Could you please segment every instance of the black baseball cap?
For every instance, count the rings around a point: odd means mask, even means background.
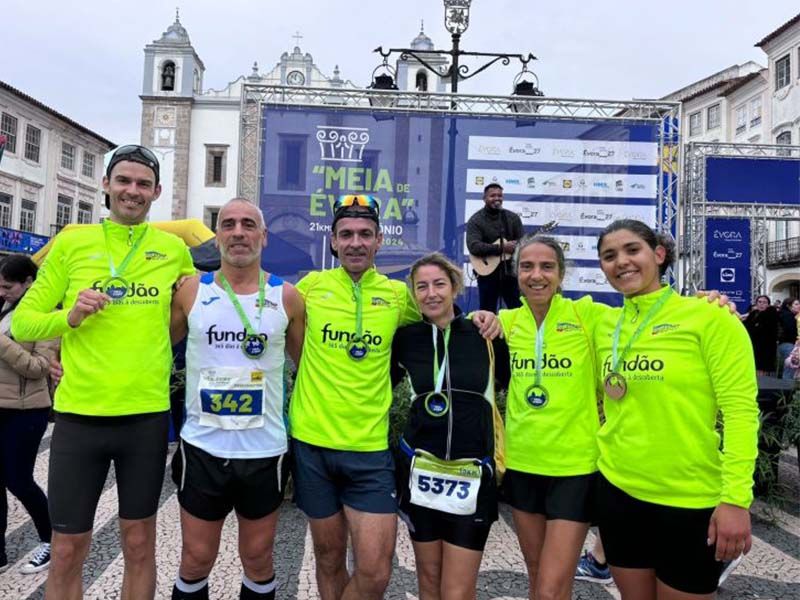
[[[331,228],[332,233],[335,229],[336,223],[342,218],[365,218],[373,221],[380,231],[379,213],[380,207],[378,200],[373,195],[342,195],[333,203],[333,211],[334,215]],[[338,258],[338,254],[330,244],[330,250],[333,256]]]
[[[156,156],[152,151],[145,147],[140,145],[131,144],[117,148],[109,161],[105,174],[106,178],[110,178],[111,171],[116,164],[123,161],[137,162],[148,167],[154,172],[155,178],[155,185],[158,185],[160,181],[160,167],[159,162]],[[110,199],[107,193],[105,199],[106,208],[110,208]]]

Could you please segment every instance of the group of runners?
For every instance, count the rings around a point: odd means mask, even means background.
[[[749,514],[758,422],[755,370],[748,336],[736,317],[706,300],[680,297],[660,281],[673,256],[672,244],[638,221],[616,221],[598,239],[599,262],[610,284],[626,297],[621,309],[561,296],[566,264],[560,244],[545,235],[519,241],[513,257],[523,301],[521,308],[467,316],[454,304],[464,277],[442,254],[427,255],[412,266],[408,285],[378,273],[374,258],[382,243],[377,201],[369,196],[344,196],[333,205],[331,248],[342,266],[304,276],[295,287],[260,269],[267,233],[261,210],[246,200],[234,198],[220,209],[216,239],[222,257],[219,272],[196,276],[184,243],[144,222],[160,192],[158,160],[147,148],[131,145],[116,150],[102,180],[112,216],[101,225],[61,233],[11,322],[11,332],[19,341],[61,337],[63,373],[56,395],[49,477],[53,553],[45,597],[70,600],[82,597],[82,566],[89,549],[94,515],[111,461],[116,471],[124,568],[122,599],[153,598],[155,591],[155,522],[166,465],[171,344],[186,336],[186,421],[171,466],[181,508],[182,554],[173,599],[208,599],[208,578],[217,555],[224,518],[233,510],[238,518],[243,599],[275,599],[273,548],[279,504],[291,469],[297,503],[309,519],[321,599],[381,599],[390,580],[399,510],[413,541],[421,600],[475,598],[481,558],[502,492],[510,505],[529,576],[531,599],[569,599],[581,546],[591,523],[598,523],[614,578],[625,600],[713,598],[722,563],[750,550]],[[390,449],[388,419],[393,386],[406,374],[411,384],[410,409],[400,442]],[[286,351],[298,367],[287,419],[283,381]],[[499,388],[508,388],[505,431],[494,396]],[[725,434],[722,447],[716,421],[720,411]],[[353,551],[352,571],[346,563],[348,539]]]

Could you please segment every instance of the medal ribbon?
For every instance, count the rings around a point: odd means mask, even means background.
[[[666,302],[672,292],[672,288],[668,286],[658,299],[648,311],[643,320],[631,337],[620,355],[618,352],[620,335],[622,326],[625,316],[626,309],[623,305],[623,309],[614,331],[612,341],[612,372],[617,372],[620,364],[624,359],[628,352],[655,315]]]
[[[219,275],[220,281],[236,311],[245,329],[248,336],[258,336],[243,308],[236,294],[222,272],[220,270]],[[260,326],[262,313],[265,302],[265,281],[264,272],[260,270],[259,275],[258,317],[258,325]]]
[[[433,368],[433,374],[435,385],[434,393],[441,393],[448,362],[448,349],[451,329],[449,324],[444,332],[444,355],[442,363],[443,367],[440,369],[438,357],[438,327],[432,323],[432,335],[434,355]]]
[[[110,272],[113,278],[121,278],[124,272],[127,268],[133,256],[140,246],[144,236],[148,230],[147,226],[143,227],[142,231],[134,241],[130,249],[118,268],[114,264],[109,242],[109,238],[107,222],[104,220],[102,224],[106,248],[108,256]],[[132,232],[132,227],[130,231]]]
[[[540,387],[542,375],[543,342],[546,317],[537,329],[537,333],[535,351],[536,351],[535,364],[535,375],[534,386]]]
[[[353,293],[356,306],[356,329],[354,341],[359,342],[362,340],[362,323],[363,307],[361,290],[359,282],[353,282]]]

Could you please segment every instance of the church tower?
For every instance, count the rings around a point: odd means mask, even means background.
[[[175,20],[167,29],[160,38],[145,46],[144,72],[141,98],[142,102],[141,143],[155,151],[160,160],[162,193],[157,213],[152,216],[160,220],[187,218],[188,175],[191,117],[194,96],[202,92],[204,65],[191,44],[187,30],[181,25],[177,9]]]
[[[396,64],[397,84],[399,89],[403,91],[425,91],[435,93],[441,93],[449,91],[449,85],[441,78],[410,55],[406,60],[398,60]],[[410,44],[410,49],[429,51],[435,50],[433,42],[424,32],[424,22],[419,33]],[[446,56],[442,54],[425,54],[421,57],[429,64],[441,72],[447,70],[448,64]]]

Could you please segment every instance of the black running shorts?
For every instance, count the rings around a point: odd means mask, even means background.
[[[172,478],[178,487],[178,497],[181,507],[193,516],[206,521],[217,521],[223,519],[234,509],[241,517],[251,520],[261,519],[275,511],[281,504],[290,470],[286,454],[275,457],[244,459],[229,459],[217,457],[182,440],[172,460]]]
[[[97,507],[110,466],[113,460],[118,494],[119,518],[138,521],[152,516],[157,512],[164,477],[168,439],[169,411],[116,417],[102,417],[57,413],[51,442],[48,481],[48,498],[53,530],[60,533],[75,534],[91,531]]]
[[[597,497],[598,507],[597,519],[608,563],[614,567],[655,570],[656,577],[664,583],[682,592],[696,594],[710,594],[715,592],[723,564],[714,559],[715,547],[706,545],[708,527],[713,508],[691,509],[666,506],[635,499],[609,482],[604,476],[598,475]]]

